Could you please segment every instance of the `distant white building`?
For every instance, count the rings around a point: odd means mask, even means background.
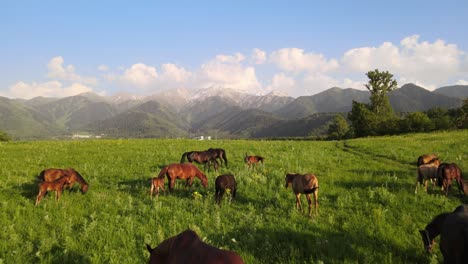
[[[85,135],[77,134],[73,134],[72,137],[72,139],[87,139],[91,138],[91,135]]]
[[[197,136],[199,137],[195,137],[194,139],[199,140],[211,140],[211,136],[205,136],[207,137],[203,136]]]

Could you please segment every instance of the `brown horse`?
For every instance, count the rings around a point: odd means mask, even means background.
[[[220,165],[222,165],[224,160],[224,164],[226,165],[226,167],[228,166],[228,162],[226,154],[226,151],[224,149],[218,148],[212,149],[214,148],[209,148],[208,151],[212,153],[213,157],[215,160],[219,159],[220,161]]]
[[[432,164],[425,164],[418,167],[418,173],[417,177],[415,193],[417,193],[418,187],[420,184],[424,186],[426,193],[427,189],[428,181],[437,181],[438,179],[438,165]]]
[[[164,183],[164,177],[159,178],[157,177],[153,177],[151,180],[150,198],[152,199],[153,191],[158,195],[159,193],[159,189],[163,189],[161,190],[165,192]]]
[[[37,206],[45,195],[46,195],[48,191],[55,191],[55,197],[56,201],[58,201],[63,190],[65,186],[66,185],[71,183],[71,176],[69,175],[64,175],[64,176],[60,178],[50,182],[46,182],[46,181],[39,183],[39,192],[37,196],[35,205]]]
[[[439,166],[438,170],[438,174],[439,186],[441,185],[447,197],[451,184],[451,182],[454,180],[458,183],[459,191],[462,194],[468,195],[468,188],[467,184],[464,183],[464,181],[461,169],[454,163],[443,163]]]
[[[460,205],[452,212],[439,214],[427,225],[425,229],[420,231],[426,251],[430,252],[435,244],[434,239],[440,234],[441,238],[439,247],[444,257],[444,263],[468,263],[468,205]]]
[[[447,216],[443,224],[440,235],[440,250],[444,257],[444,263],[468,263],[468,206],[464,205],[460,205],[454,212]]]
[[[186,179],[186,186],[192,187],[193,181],[195,176],[200,179],[203,186],[205,189],[207,186],[207,177],[194,165],[190,163],[183,163],[181,164],[177,163],[173,163],[163,168],[159,174],[158,178],[164,178],[164,175],[166,175],[169,182],[169,189],[171,193],[174,188],[176,179]]]
[[[189,229],[175,236],[165,240],[153,249],[147,243],[146,246],[151,255],[148,263],[153,264],[161,263],[182,264],[219,264],[223,263],[228,264],[242,264],[244,263],[241,257],[236,253],[232,251],[219,249],[203,242],[195,232]]]
[[[417,161],[417,165],[418,167],[424,164],[426,164],[436,159],[439,159],[437,155],[435,154],[427,154],[425,155],[419,156]]]
[[[420,233],[422,237],[423,243],[427,252],[431,252],[433,247],[435,244],[435,239],[440,233],[442,229],[443,224],[446,218],[450,213],[443,213],[438,215],[427,225],[426,226],[424,230],[419,230]]]
[[[230,190],[233,198],[235,198],[236,194],[237,184],[233,174],[226,174],[225,175],[221,175],[216,178],[215,183],[215,195],[217,203],[220,205],[221,200],[227,188]]]
[[[208,169],[209,169],[213,161],[213,166],[215,171],[217,171],[218,165],[215,157],[214,156],[214,152],[208,151],[192,151],[183,153],[180,163],[184,163],[186,158],[190,163],[195,162],[199,164],[203,164],[204,165],[204,169],[205,171],[208,165]]]
[[[248,166],[249,170],[251,168],[249,167],[255,168],[256,164],[257,166],[260,161],[263,165],[264,159],[264,158],[260,156],[249,156],[248,157],[247,152],[244,157],[244,161]]]
[[[66,175],[70,175],[70,183],[65,186],[67,188],[72,188],[77,181],[81,186],[81,192],[85,194],[88,190],[88,184],[84,179],[75,169],[71,168],[63,169],[58,169],[50,168],[42,171],[38,177],[39,180],[42,181],[47,182],[51,182],[62,177]]]
[[[296,208],[302,210],[302,208],[300,200],[300,196],[302,193],[306,194],[307,200],[308,201],[309,217],[311,216],[311,199],[310,194],[313,193],[314,195],[315,209],[315,213],[317,216],[318,204],[318,190],[319,186],[317,177],[313,174],[295,174],[297,173],[291,174],[286,174],[285,181],[286,179],[286,188],[291,184],[296,197]]]

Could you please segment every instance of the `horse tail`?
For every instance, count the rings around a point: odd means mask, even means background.
[[[164,178],[164,177],[168,171],[169,170],[169,166],[165,166],[167,167],[164,167],[161,171],[158,176],[158,178]]]
[[[222,153],[222,157],[225,163],[226,167],[228,166],[228,162],[227,158],[226,153],[224,150]]]
[[[184,163],[185,162],[185,158],[186,158],[189,152],[185,152],[184,154],[183,152],[180,163]]]
[[[42,182],[43,181],[45,181],[45,170],[44,170],[42,171],[41,171],[39,175],[37,177],[38,180]]]

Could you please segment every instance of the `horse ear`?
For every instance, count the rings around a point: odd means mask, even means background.
[[[146,244],[146,247],[149,252],[152,253],[152,249],[150,245]]]

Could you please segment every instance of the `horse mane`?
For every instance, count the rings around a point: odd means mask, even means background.
[[[73,172],[74,173],[75,173],[77,180],[81,185],[88,185],[86,181],[84,179],[79,172],[72,168],[68,169]]]
[[[435,231],[435,234],[432,235],[435,237],[440,234],[442,228],[443,222],[444,224],[446,217],[452,213],[450,212],[446,212],[448,213],[442,213],[433,218],[430,223],[426,225],[425,230],[430,231]]]

